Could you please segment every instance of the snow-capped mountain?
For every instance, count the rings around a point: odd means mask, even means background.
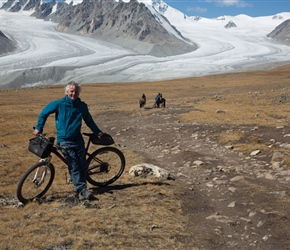
[[[290,33],[280,31],[288,27],[287,22],[290,17],[290,12],[278,13],[274,16],[252,17],[244,15],[232,16],[223,16],[213,19],[198,17],[189,17],[167,5],[164,1],[152,0],[127,1],[103,0],[76,2],[68,4],[51,2],[47,3],[36,0],[19,1],[10,0],[4,3],[6,11],[0,9],[0,30],[5,35],[0,37],[6,43],[17,44],[15,51],[1,56],[0,73],[0,87],[12,87],[29,86],[43,84],[61,84],[71,80],[94,83],[100,82],[151,81],[213,74],[270,67],[288,63],[290,54],[290,46],[284,43],[277,42],[276,35],[281,34],[285,36]],[[276,27],[280,27],[275,34],[268,36]],[[21,7],[19,11],[11,12],[16,6]]]
[[[290,44],[290,18],[279,25],[270,33],[266,36],[273,38],[277,40],[277,41],[286,42]]]
[[[34,11],[33,16],[40,19],[49,20],[58,23],[57,31],[68,32],[98,38],[124,47],[133,49],[139,53],[157,56],[167,56],[185,53],[195,50],[198,47],[192,42],[183,37],[169,21],[161,14],[166,12],[169,7],[161,1],[152,1],[149,5],[148,1],[139,1],[135,0],[129,1],[102,0],[94,1],[85,0],[81,2],[77,1],[72,3],[60,2],[56,3],[55,1],[47,2],[40,0],[8,0],[1,8],[13,12],[32,10]]]

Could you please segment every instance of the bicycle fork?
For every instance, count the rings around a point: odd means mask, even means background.
[[[42,185],[44,181],[46,174],[48,170],[47,166],[50,162],[51,157],[46,158],[48,159],[42,159],[38,162],[46,162],[45,167],[44,165],[44,169],[42,172],[42,167],[38,167],[35,174],[33,179],[32,181],[36,187],[38,187]]]

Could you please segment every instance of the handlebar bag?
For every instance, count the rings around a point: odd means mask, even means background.
[[[29,142],[28,150],[34,154],[41,158],[45,158],[49,156],[50,153],[52,148],[52,144],[48,139],[41,137],[37,136],[37,137],[30,139]]]

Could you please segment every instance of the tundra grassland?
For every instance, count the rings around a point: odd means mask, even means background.
[[[0,201],[0,216],[1,220],[0,235],[1,240],[0,249],[174,249],[207,249],[190,242],[191,234],[187,226],[189,220],[183,210],[184,201],[181,197],[183,190],[182,183],[171,179],[161,180],[154,177],[143,178],[130,176],[128,172],[131,166],[152,160],[127,145],[123,146],[116,141],[116,146],[124,153],[126,160],[126,168],[120,179],[106,188],[90,187],[98,200],[90,202],[68,203],[67,198],[74,194],[72,185],[66,184],[67,167],[54,156],[53,163],[56,169],[56,176],[51,188],[45,196],[46,202],[41,203],[33,202],[23,206],[19,205],[15,194],[18,181],[27,169],[40,159],[28,152],[27,147],[39,113],[48,102],[64,97],[64,86],[55,85],[39,87],[18,89],[0,89]],[[147,97],[147,107],[153,106],[155,96],[159,91],[166,98],[167,106],[175,105],[185,109],[178,117],[179,123],[222,124],[261,126],[271,129],[280,126],[289,126],[290,65],[269,70],[253,71],[155,82],[88,84],[82,84],[81,99],[87,103],[96,123],[106,132],[121,129],[111,127],[108,121],[98,121],[98,116],[108,112],[118,112],[121,116],[126,114],[130,117],[143,116],[162,111],[162,109],[149,109],[145,112],[139,108],[139,99],[144,92]],[[221,145],[232,144],[243,153],[248,153],[258,147],[266,151],[275,150],[260,142],[259,138],[251,138],[246,141],[242,139],[244,135],[239,129],[214,135]],[[55,136],[54,116],[47,120],[45,131],[49,136]],[[84,123],[83,132],[90,132]],[[184,107],[192,107],[190,111]],[[289,154],[285,148],[285,155]]]

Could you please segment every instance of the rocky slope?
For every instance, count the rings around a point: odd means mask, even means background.
[[[279,25],[270,33],[267,36],[277,40],[278,41],[283,42],[290,43],[290,19],[286,20]]]
[[[0,30],[0,56],[5,54],[11,52],[16,49],[16,46],[14,42],[10,39],[2,32]]]

